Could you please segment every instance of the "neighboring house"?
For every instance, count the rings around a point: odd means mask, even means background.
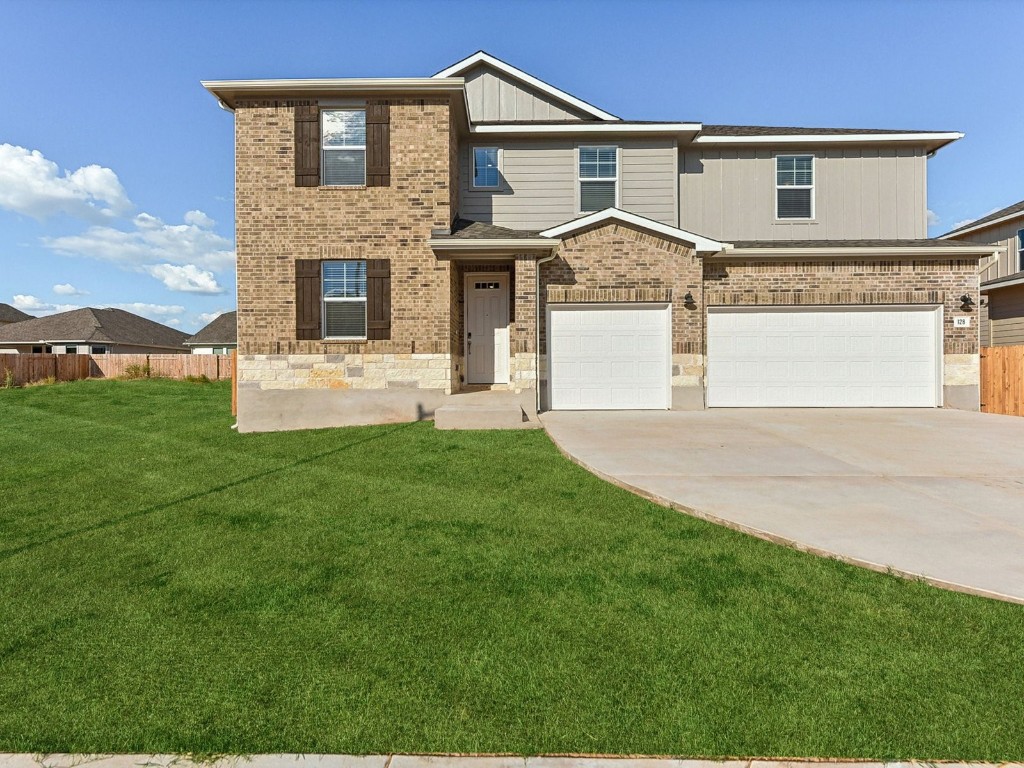
[[[241,431],[423,418],[467,388],[503,389],[518,395],[525,410],[812,406],[902,406],[978,408],[978,263],[993,247],[926,238],[926,165],[928,156],[963,136],[959,132],[783,128],[624,120],[480,51],[431,77],[204,82],[235,120],[239,384],[239,427]]]
[[[236,311],[222,313],[202,329],[185,341],[185,345],[189,347],[193,354],[227,354],[237,348],[237,334]]]
[[[1002,252],[981,267],[981,344],[985,346],[994,345],[1024,345],[1024,201],[1021,201],[942,235],[942,239],[996,245]]]
[[[120,309],[83,308],[53,315],[25,320],[0,327],[0,347],[15,349],[22,353],[91,354],[105,354],[188,353],[183,344],[188,335],[178,330]]]
[[[0,326],[33,318],[29,315],[6,303],[0,303]]]

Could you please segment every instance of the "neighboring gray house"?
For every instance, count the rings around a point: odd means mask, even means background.
[[[0,303],[0,325],[4,325],[17,322],[24,320],[30,319],[34,317],[10,305],[5,303]]]
[[[26,353],[85,354],[109,354],[114,353],[131,354],[188,353],[183,344],[188,335],[178,330],[120,309],[83,308],[53,315],[25,320],[0,327],[0,347]]]
[[[539,409],[649,409],[723,407],[979,407],[978,266],[997,250],[989,245],[927,238],[927,160],[964,134],[940,131],[712,125],[693,120],[627,121],[482,51],[428,77],[217,81],[203,84],[235,118],[239,427],[243,431],[428,418],[467,390],[503,390],[501,398],[516,397],[527,420]]]
[[[1001,249],[997,256],[981,264],[981,345],[1024,345],[1024,201],[1020,201],[940,236],[944,239],[995,245]]]
[[[185,342],[193,354],[227,354],[237,348],[237,315],[235,311],[222,313],[194,335],[188,338]]]

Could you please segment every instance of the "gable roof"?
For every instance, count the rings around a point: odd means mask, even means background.
[[[476,66],[485,65],[497,70],[508,76],[532,87],[561,102],[584,112],[599,120],[618,121],[618,117],[533,76],[520,69],[480,50],[434,74],[432,78],[443,78],[458,77]]]
[[[940,239],[944,239],[974,231],[989,226],[1019,217],[1024,216],[1024,201],[1020,201],[976,220],[968,223],[941,236]]]
[[[32,316],[6,303],[0,303],[0,323],[14,323],[33,318]]]
[[[83,308],[53,315],[25,320],[0,327],[0,342],[25,343],[72,341],[177,348],[182,346],[187,334],[167,326],[120,309]]]
[[[198,345],[208,345],[219,346],[237,343],[237,311],[229,311],[221,314],[194,335],[189,337],[184,343],[189,346]]]
[[[606,222],[615,221],[646,230],[674,239],[692,244],[698,252],[715,253],[732,248],[731,244],[721,242],[699,235],[632,213],[612,207],[567,222],[540,232],[540,236],[552,238],[559,237]]]

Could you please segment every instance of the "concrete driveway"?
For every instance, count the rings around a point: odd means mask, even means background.
[[[676,508],[767,538],[870,567],[923,577],[941,586],[1024,603],[1024,418],[945,410],[725,409],[690,412],[548,412],[541,419],[555,443],[575,460],[598,475]]]

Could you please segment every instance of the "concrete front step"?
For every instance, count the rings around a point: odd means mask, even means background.
[[[537,420],[531,421],[519,403],[467,404],[461,403],[438,407],[434,413],[435,428],[446,430],[507,429],[524,429],[541,427]]]

